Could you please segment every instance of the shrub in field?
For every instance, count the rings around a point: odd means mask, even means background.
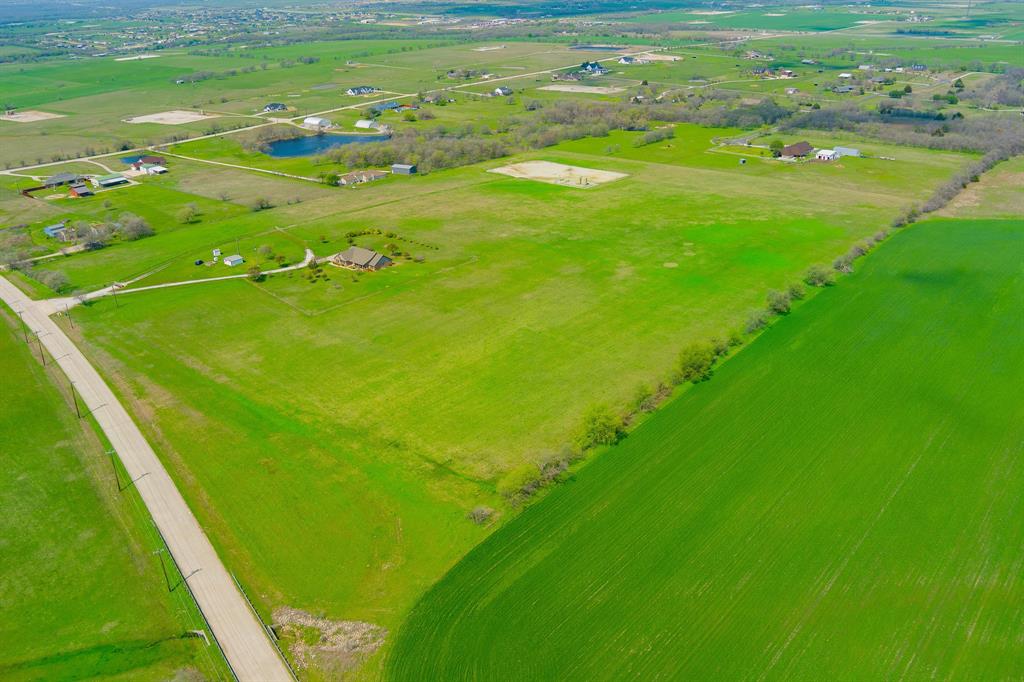
[[[788,292],[773,290],[767,295],[767,303],[770,310],[774,313],[780,315],[787,314],[790,310],[791,304],[791,300]]]
[[[506,472],[498,481],[496,487],[497,492],[508,499],[513,500],[532,494],[540,485],[540,469],[532,463],[524,463]]]
[[[492,519],[495,513],[494,509],[490,507],[481,505],[474,508],[469,512],[468,512],[466,517],[478,525],[484,525]]]
[[[254,265],[247,269],[247,275],[250,281],[257,282],[261,281],[264,277],[263,273],[261,269],[258,265]]]
[[[256,212],[272,208],[273,206],[272,202],[268,199],[264,197],[259,197],[250,201],[249,205],[252,211]]]
[[[177,221],[182,224],[190,224],[195,220],[197,213],[195,206],[192,204],[188,204],[179,209],[176,215]]]
[[[33,270],[27,272],[32,278],[54,291],[58,293],[68,285],[68,278],[62,272],[43,270]]]
[[[849,254],[845,254],[836,258],[833,262],[833,267],[837,272],[849,273],[853,271],[852,264],[853,259]]]
[[[585,414],[583,422],[575,437],[574,442],[578,450],[582,452],[598,446],[615,443],[621,435],[621,419],[614,414],[606,405],[595,405]]]
[[[834,284],[835,278],[834,273],[830,269],[823,265],[814,265],[809,268],[805,274],[804,280],[809,286],[822,287],[829,286]]]
[[[122,239],[131,241],[151,236],[155,233],[153,229],[146,220],[135,214],[126,212],[120,215],[115,229]]]
[[[714,353],[716,357],[726,354],[732,344],[731,344],[730,340],[723,337],[719,337],[715,336],[710,342]]]
[[[694,343],[684,348],[681,352],[679,358],[677,376],[680,382],[689,381],[697,383],[710,377],[712,365],[717,355],[713,346],[708,343]]]
[[[761,329],[767,324],[768,318],[768,313],[764,310],[757,309],[750,312],[744,327],[746,333],[753,333]]]
[[[806,294],[806,290],[803,284],[796,282],[789,285],[787,292],[791,300],[802,300]]]
[[[633,399],[630,404],[631,409],[636,412],[651,412],[657,405],[654,392],[647,384],[639,384],[635,390]]]

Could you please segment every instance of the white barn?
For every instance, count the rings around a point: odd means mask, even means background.
[[[332,126],[331,120],[321,117],[311,116],[305,118],[303,122],[304,126],[312,128],[328,128]]]
[[[818,160],[829,161],[836,160],[838,157],[837,153],[831,149],[821,149],[816,152],[815,157]]]

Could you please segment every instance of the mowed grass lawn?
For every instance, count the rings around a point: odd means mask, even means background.
[[[201,673],[211,679],[227,679],[229,672],[219,661],[217,650],[196,639],[182,637],[187,630],[205,627],[183,588],[169,594],[156,558],[149,553],[158,546],[132,490],[118,494],[110,463],[98,439],[84,429],[22,340],[16,317],[5,308],[0,311],[0,430],[4,435],[0,456],[0,606],[0,678],[7,680],[164,680]]]
[[[125,295],[73,311],[91,353],[132,407],[219,547],[265,612],[284,604],[395,627],[425,588],[492,529],[476,527],[464,517],[478,503],[503,509],[493,490],[496,479],[510,467],[555,453],[568,443],[586,408],[597,402],[623,407],[639,384],[667,379],[681,345],[733,330],[772,289],[797,281],[810,263],[825,262],[883,226],[908,200],[920,199],[967,158],[940,154],[904,166],[918,170],[893,188],[890,174],[872,175],[884,162],[789,165],[758,160],[741,167],[732,156],[705,153],[715,131],[687,128],[669,147],[634,148],[629,136],[614,137],[625,157],[576,143],[526,156],[624,172],[630,177],[587,191],[486,173],[505,161],[386,182],[252,215],[288,226],[287,232],[327,254],[345,247],[345,232],[372,227],[395,231],[425,263],[407,262],[353,282],[349,273],[327,266],[328,280],[311,284],[299,273],[256,284],[240,280]]]
[[[710,382],[694,386],[566,484],[510,522],[467,556],[419,603],[398,635],[385,667],[388,680],[855,679],[1017,679],[1024,676],[1020,568],[1024,559],[1024,405],[1019,398],[1024,379],[1024,271],[1024,229],[1019,221],[934,220],[898,234],[837,286],[808,301],[719,369]]]

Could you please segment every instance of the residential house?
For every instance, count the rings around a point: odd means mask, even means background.
[[[360,96],[364,95],[371,94],[377,91],[376,87],[363,85],[359,86],[351,87],[346,90],[346,95],[353,96]]]
[[[374,271],[379,270],[392,264],[391,259],[375,251],[356,246],[352,246],[333,257],[332,262],[336,265],[344,267],[352,267],[364,270],[370,270]]]
[[[69,195],[73,197],[77,197],[92,196],[93,194],[92,190],[85,184],[77,183],[79,184],[72,184],[69,188]]]
[[[788,95],[796,95],[800,93],[800,89],[793,87],[787,87],[784,92]]]
[[[585,62],[581,64],[580,71],[587,74],[594,75],[604,75],[608,73],[608,69],[597,62]]]
[[[377,104],[370,108],[374,111],[381,112],[396,110],[401,106],[398,102],[392,101],[388,102]]]
[[[44,187],[50,189],[67,184],[73,184],[78,182],[81,180],[82,176],[70,173],[61,173],[49,177],[44,183]]]
[[[155,164],[145,166],[145,172],[149,175],[158,175],[167,173],[168,169],[164,166],[159,165]]]
[[[813,149],[812,145],[805,141],[803,141],[784,147],[781,151],[781,156],[787,158],[802,158],[810,154]]]
[[[419,109],[419,106],[415,104],[405,103],[399,106],[396,111],[402,112],[411,111],[415,111]]]
[[[853,74],[848,72],[843,72],[838,75],[838,78],[843,79],[851,79],[853,76]]]
[[[338,183],[339,186],[353,186],[386,178],[388,174],[386,172],[377,170],[358,170],[340,175]]]
[[[512,88],[501,86],[496,88],[493,92],[494,96],[501,96],[506,97],[513,94]]]
[[[396,164],[391,165],[391,170],[392,174],[411,175],[417,173],[417,167],[413,164]]]
[[[266,105],[263,109],[263,113],[280,112],[286,112],[288,109],[287,104],[274,102]]]
[[[833,92],[840,94],[844,94],[854,92],[857,88],[853,86],[840,86],[833,88]]]

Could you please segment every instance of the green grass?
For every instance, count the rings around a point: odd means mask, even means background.
[[[898,234],[839,285],[816,296],[719,369],[712,381],[693,387],[612,449],[475,549],[426,595],[401,629],[387,662],[386,679],[849,679],[932,678],[1013,679],[1023,675],[1018,606],[1024,597],[1018,576],[1024,538],[1020,504],[1024,407],[1017,397],[1024,381],[1022,231],[1019,221],[933,221]]]
[[[590,403],[626,404],[638,383],[665,379],[681,344],[731,331],[768,292],[796,280],[810,263],[825,262],[884,225],[908,200],[925,198],[933,186],[969,160],[963,155],[926,153],[908,176],[878,160],[859,159],[843,166],[756,161],[741,168],[733,157],[706,152],[714,135],[733,133],[681,125],[671,146],[633,147],[634,133],[571,143],[523,156],[620,171],[630,177],[588,191],[485,173],[508,160],[334,191],[295,205],[221,221],[254,245],[274,226],[324,255],[346,248],[345,232],[373,228],[395,231],[401,248],[426,258],[358,278],[330,266],[312,283],[300,271],[255,284],[242,280],[118,296],[75,311],[90,353],[133,409],[215,543],[265,614],[283,604],[395,628],[422,592],[489,532],[464,518],[478,503],[504,509],[494,492],[494,481],[507,469],[563,448]],[[202,245],[185,229],[63,261],[111,259],[90,267],[117,279],[180,248],[170,267],[196,271],[190,260]],[[372,236],[356,242],[379,249],[385,240]],[[310,571],[310,565],[333,566],[333,571]]]
[[[5,509],[0,524],[0,635],[4,642],[0,659],[0,677],[6,680],[75,680],[97,678],[116,680],[165,680],[189,669],[220,680],[228,675],[215,648],[208,648],[201,640],[183,637],[187,630],[206,627],[184,589],[169,595],[162,572],[151,553],[159,544],[134,490],[118,493],[111,464],[100,442],[59,394],[52,382],[64,380],[62,375],[42,369],[23,342],[16,318],[5,308],[0,311],[0,371],[5,379],[0,394],[0,432],[4,433],[0,467],[0,505]],[[168,565],[173,580],[180,576]]]

